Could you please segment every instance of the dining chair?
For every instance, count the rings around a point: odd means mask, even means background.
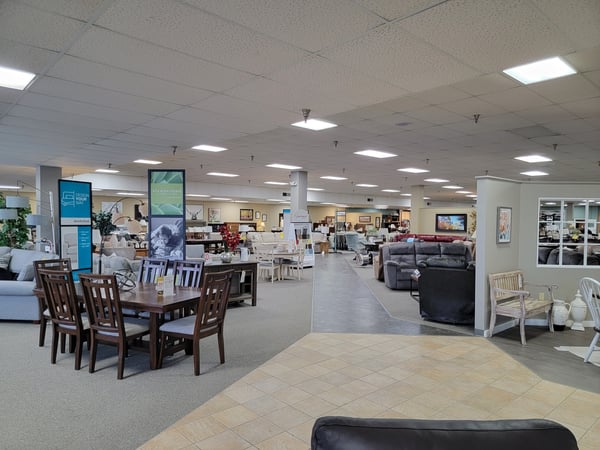
[[[99,342],[118,346],[118,369],[117,376],[119,380],[123,379],[125,358],[128,354],[129,343],[134,340],[150,333],[148,320],[136,318],[124,318],[122,311],[118,281],[115,275],[79,274],[89,320],[91,344],[89,360],[89,372],[93,373],[95,369],[97,350]]]
[[[42,269],[59,270],[71,271],[71,258],[64,258],[62,259],[55,259],[39,260],[33,261],[35,281],[36,294],[38,301],[40,323],[39,340],[38,345],[42,348],[45,344],[45,339],[47,324],[51,319],[38,271]]]
[[[229,293],[234,270],[220,272],[205,273],[202,278],[201,291],[196,308],[196,314],[164,323],[160,327],[160,350],[158,368],[162,367],[164,356],[175,353],[179,349],[169,344],[175,340],[187,339],[188,346],[190,340],[193,351],[194,373],[197,377],[200,373],[200,339],[217,333],[220,359],[221,364],[225,363],[223,331]]]
[[[281,277],[281,266],[274,256],[274,248],[270,246],[262,244],[258,244],[255,248],[255,254],[258,264],[258,271],[259,277],[267,278],[267,276],[270,276],[271,282],[274,282],[276,274],[279,280]]]
[[[89,349],[89,321],[87,315],[82,314],[71,271],[41,269],[38,271],[53,326],[53,333],[51,357],[51,363],[56,365],[56,360],[59,334],[69,335],[71,339],[70,352],[75,352],[75,370],[79,370],[81,366],[82,350],[82,342],[87,341]]]
[[[580,279],[579,283],[580,291],[591,315],[594,323],[594,328],[595,334],[592,340],[583,362],[588,362],[594,350],[595,351],[600,351],[596,346],[600,337],[600,281],[594,279],[589,277],[585,277]]]
[[[173,274],[175,286],[179,286],[199,288],[202,280],[202,272],[204,260],[178,260],[174,262]],[[186,307],[178,311],[180,318],[189,315],[194,311],[193,308]]]
[[[156,258],[142,258],[137,278],[137,282],[146,283],[156,283],[158,277],[166,275],[169,261],[168,259]]]
[[[281,263],[282,267],[281,271],[293,275],[295,270],[296,272],[297,280],[301,280],[301,276],[303,272],[304,261],[305,249],[299,247],[297,255],[290,259],[286,259]]]

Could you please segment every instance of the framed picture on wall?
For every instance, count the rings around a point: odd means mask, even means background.
[[[512,207],[497,207],[497,236],[496,243],[511,243],[512,221]]]
[[[375,220],[375,228],[379,229],[380,227],[380,217],[376,217]]]
[[[221,212],[220,208],[210,208],[209,206],[208,211],[208,223],[217,223],[221,222]]]
[[[258,220],[259,219],[261,218],[261,214],[260,211],[256,210],[258,211],[255,211],[255,215],[254,218]]]
[[[254,212],[253,209],[240,209],[240,221],[249,221],[253,220],[254,216]]]
[[[371,216],[359,216],[359,222],[362,223],[370,223],[371,221]]]
[[[262,216],[262,222],[267,222],[268,217],[266,213],[263,213]]]

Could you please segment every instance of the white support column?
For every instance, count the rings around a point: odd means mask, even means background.
[[[301,211],[307,211],[307,171],[293,171],[290,176],[291,208],[291,214],[293,218],[296,212]]]
[[[33,211],[45,215],[50,216],[52,210],[54,213],[54,228],[56,232],[55,237],[53,234],[53,225],[49,222],[44,225],[38,225],[36,228],[36,234],[37,240],[44,238],[51,240],[54,246],[54,253],[59,254],[59,230],[60,224],[58,223],[59,217],[58,208],[59,204],[58,193],[58,181],[62,176],[62,168],[49,166],[38,166],[36,170],[36,202],[40,211]],[[37,248],[42,251],[46,248],[43,243]],[[50,204],[50,192],[52,192],[53,205]]]
[[[421,209],[425,208],[425,203],[423,199],[424,195],[424,185],[415,185],[411,187],[411,233],[421,233],[420,223]]]

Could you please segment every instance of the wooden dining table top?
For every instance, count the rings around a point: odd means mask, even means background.
[[[175,287],[173,295],[167,295],[159,294],[154,283],[138,283],[136,287],[130,291],[120,292],[121,305],[125,307],[149,312],[162,313],[175,310],[188,303],[198,299],[201,293],[201,288],[179,287]]]

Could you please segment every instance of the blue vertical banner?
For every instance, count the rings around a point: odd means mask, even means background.
[[[157,170],[149,169],[148,174],[149,218],[149,241],[148,256],[158,258],[166,258],[170,260],[185,260],[185,170]]]
[[[93,264],[92,259],[92,210],[91,183],[60,179],[59,184],[59,212],[60,234],[59,255],[63,258],[70,258],[74,274],[74,278],[78,280],[78,273],[91,272]]]

